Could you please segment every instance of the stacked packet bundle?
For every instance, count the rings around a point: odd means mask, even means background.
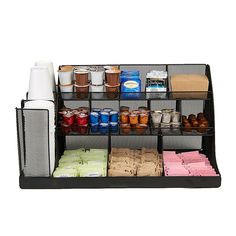
[[[64,153],[59,161],[59,165],[56,169],[53,174],[54,177],[91,177],[106,176],[107,174],[107,154],[108,154],[107,150],[103,149],[94,149],[86,150],[82,148],[81,149],[71,150],[65,150]]]
[[[161,157],[156,150],[152,149],[148,149],[142,148],[142,150],[133,150],[126,148],[112,148],[111,153],[109,156],[109,166],[108,175],[111,176],[161,176],[162,174],[163,167],[162,166],[162,159]]]
[[[202,154],[197,151],[185,152],[177,154],[176,153],[175,151],[164,151],[163,154],[164,166],[165,176],[219,176],[211,165],[206,155]]]

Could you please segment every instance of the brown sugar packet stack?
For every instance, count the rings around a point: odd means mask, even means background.
[[[110,164],[110,169],[118,169],[129,170],[130,171],[134,169],[134,165],[130,164],[126,164],[122,162],[118,162]]]
[[[158,156],[152,153],[147,153],[143,154],[141,159],[143,163],[144,162],[153,162],[151,161],[156,162],[157,162],[158,158]]]
[[[134,161],[134,159],[129,157],[130,156],[112,156],[110,161],[111,163],[118,162],[123,162],[127,164],[129,163],[133,163]]]
[[[134,175],[141,176],[158,176],[162,175],[162,156],[158,154],[157,150],[153,149],[142,148],[141,150],[136,150],[125,148],[115,148],[111,150],[111,153],[109,157],[109,176],[136,176]]]
[[[128,155],[130,151],[130,149],[126,148],[112,148],[111,153],[111,154],[115,153],[126,154]]]
[[[117,170],[109,169],[108,171],[108,175],[111,176],[133,176],[133,173],[130,172],[125,170]]]
[[[143,166],[143,165],[137,168],[137,176],[150,176],[155,175],[156,169],[155,165],[153,166]]]

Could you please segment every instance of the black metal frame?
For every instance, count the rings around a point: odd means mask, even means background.
[[[132,188],[171,187],[201,188],[208,187],[219,187],[221,184],[221,176],[218,169],[215,156],[215,136],[214,113],[214,105],[210,66],[203,64],[198,64],[206,66],[206,69],[205,73],[209,79],[209,92],[186,92],[186,98],[175,98],[176,93],[171,92],[168,87],[167,92],[159,93],[150,92],[152,93],[143,92],[139,93],[140,99],[134,99],[135,101],[139,100],[143,100],[147,101],[147,104],[150,108],[150,101],[157,100],[176,100],[176,109],[181,112],[182,106],[182,100],[204,100],[204,111],[210,123],[210,127],[204,133],[184,132],[183,127],[176,129],[178,132],[172,132],[162,128],[156,129],[150,125],[147,132],[140,135],[145,136],[157,136],[157,149],[161,154],[163,150],[163,137],[168,136],[202,136],[202,147],[201,151],[207,155],[212,165],[215,169],[219,176],[210,177],[212,176],[187,176],[169,177],[165,176],[155,177],[101,177],[88,178],[86,177],[80,178],[64,178],[42,177],[25,177],[22,171],[20,174],[20,187],[23,188],[72,188],[124,188],[128,187]],[[91,133],[90,128],[88,128],[88,132],[84,134],[77,132],[64,133],[57,121],[56,136],[56,165],[65,148],[65,136],[108,136],[108,150],[111,151],[111,140],[112,136],[137,136],[137,132],[132,132],[129,134],[123,134],[119,128],[117,133],[108,132],[104,134],[98,133]],[[57,110],[61,108],[65,101],[88,101],[90,107],[91,109],[92,101],[117,101],[120,107],[120,101],[128,101],[133,100],[122,97],[123,94],[119,93],[117,98],[110,98],[108,93],[99,93],[102,98],[94,98],[95,93],[88,93],[87,98],[82,98],[77,96],[77,93],[60,93],[60,89],[58,87],[58,95],[55,104]],[[158,66],[161,64],[155,64],[151,65],[147,64],[149,66]],[[163,64],[168,72],[168,65]],[[138,64],[134,65],[131,66],[146,66]],[[180,64],[183,65],[198,65],[196,64]],[[160,96],[162,94],[166,94],[166,97]],[[130,66],[128,65],[117,65],[120,66]],[[58,114],[55,119],[58,121]],[[150,93],[154,97],[150,98]],[[185,92],[181,92],[181,94],[185,94]]]

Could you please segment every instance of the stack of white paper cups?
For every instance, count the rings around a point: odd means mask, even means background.
[[[31,68],[30,79],[29,83],[28,98],[30,100],[54,100],[52,86],[50,77],[48,67],[44,66],[35,66]]]

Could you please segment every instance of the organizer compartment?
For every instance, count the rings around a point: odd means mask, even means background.
[[[174,150],[178,151],[197,150],[207,155],[212,165],[219,175],[217,176],[167,176],[163,176],[103,177],[95,177],[53,178],[50,173],[50,169],[47,170],[47,175],[43,176],[39,173],[28,176],[25,168],[28,163],[26,158],[30,156],[36,158],[42,156],[50,162],[50,157],[45,154],[48,147],[45,142],[47,135],[43,140],[39,146],[46,147],[36,154],[37,146],[30,146],[30,141],[26,140],[24,122],[26,112],[22,108],[17,110],[17,125],[20,167],[20,188],[99,188],[140,187],[144,188],[149,187],[215,187],[219,187],[221,183],[221,177],[217,165],[215,155],[215,149],[214,108],[210,69],[209,65],[119,65],[121,70],[139,70],[142,83],[142,91],[135,96],[123,96],[120,92],[117,97],[111,97],[107,92],[97,93],[88,93],[87,96],[78,96],[77,92],[69,93],[61,93],[59,87],[56,96],[56,110],[58,110],[64,105],[71,108],[87,106],[91,112],[91,108],[103,108],[110,107],[118,111],[120,106],[129,106],[131,110],[136,109],[140,106],[146,106],[151,110],[170,108],[180,112],[183,116],[193,113],[204,112],[205,115],[209,122],[209,128],[204,132],[185,132],[182,126],[176,129],[154,128],[150,122],[148,128],[144,133],[138,133],[134,130],[128,133],[124,133],[119,126],[118,132],[91,132],[91,127],[63,128],[57,122],[56,133],[56,157],[55,166],[57,167],[59,160],[65,149],[74,149],[82,147],[87,148],[107,148],[109,153],[112,147],[145,148],[155,148],[160,154],[165,150]],[[208,92],[189,92],[173,93],[168,86],[167,93],[151,93],[145,92],[145,74],[151,70],[167,70],[169,78],[172,74],[181,73],[192,73],[205,74],[209,79],[209,88]],[[48,111],[43,110],[37,117],[39,124],[43,124],[43,119],[47,124],[46,115]],[[42,130],[38,130],[39,127],[32,127],[36,130],[32,133],[38,133],[38,138],[43,137]],[[29,151],[26,150],[29,146],[33,149]],[[32,113],[36,114],[36,110]]]
[[[49,121],[49,114],[48,110],[42,109],[16,109],[17,119],[18,141],[19,152],[20,162],[20,169],[24,176],[50,176],[54,168],[54,159],[49,155],[51,154],[49,146],[50,142],[50,134],[48,125]]]

